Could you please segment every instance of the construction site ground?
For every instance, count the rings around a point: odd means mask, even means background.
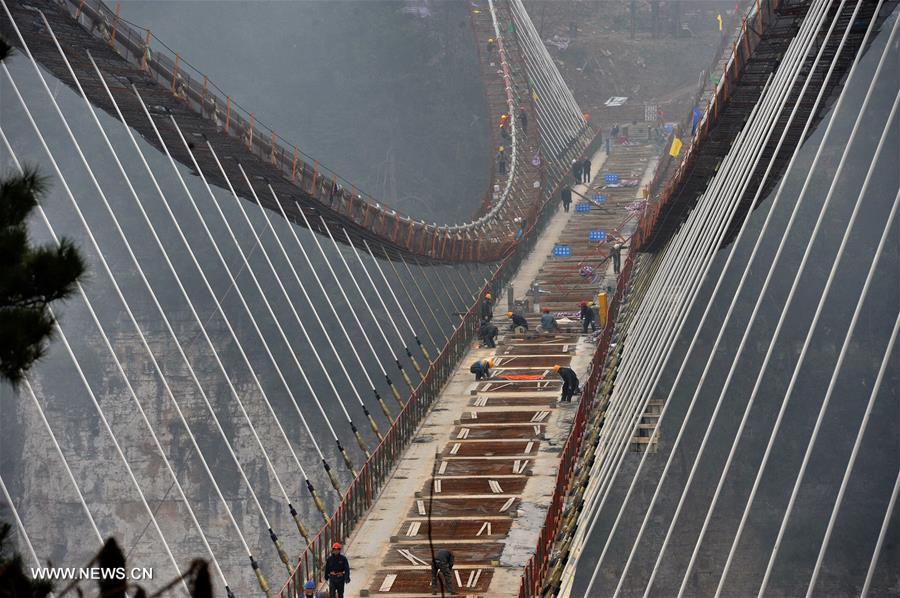
[[[561,381],[551,368],[555,364],[571,366],[583,380],[597,345],[592,333],[582,334],[577,314],[581,300],[595,300],[595,292],[615,285],[609,253],[613,243],[589,241],[590,231],[603,231],[609,240],[626,243],[639,213],[642,186],[651,179],[659,149],[647,140],[638,144],[614,146],[609,157],[601,149],[592,158],[592,183],[574,186],[573,204],[568,214],[560,207],[510,285],[516,300],[529,299],[525,314],[532,332],[526,335],[509,332],[505,313],[511,303],[506,290],[497,297],[494,320],[502,332],[496,349],[473,346],[460,364],[397,467],[380,497],[348,542],[347,553],[354,574],[347,596],[388,595],[398,598],[432,595],[428,515],[431,510],[431,538],[435,551],[445,547],[455,553],[454,581],[461,596],[517,596],[523,567],[533,552],[555,484],[560,452],[568,434],[579,398],[568,404],[558,403]],[[540,285],[540,307],[548,307],[557,317],[561,328],[557,334],[537,334],[539,315],[528,291],[534,281]],[[491,380],[476,382],[468,366],[485,357],[496,361]],[[572,257],[553,257],[557,243],[570,245]],[[537,380],[506,380],[505,375],[539,375]],[[617,174],[623,185],[607,186],[606,174]],[[590,208],[575,209],[580,202]]]

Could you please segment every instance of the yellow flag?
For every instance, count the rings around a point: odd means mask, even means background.
[[[683,144],[679,138],[675,137],[669,152],[670,156],[677,157],[679,154]]]
[[[532,99],[535,103],[536,102],[538,101],[538,97],[535,91],[533,89],[532,91]]]
[[[720,14],[718,14],[716,18],[717,18],[718,25],[720,33],[722,30],[723,32],[723,22],[722,18]]]

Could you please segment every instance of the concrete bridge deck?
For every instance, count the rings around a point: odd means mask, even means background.
[[[560,334],[525,337],[504,333],[495,349],[473,347],[457,369],[376,503],[348,542],[347,553],[354,571],[351,595],[430,596],[429,507],[431,511],[431,539],[436,549],[447,548],[455,553],[455,573],[459,595],[486,596],[516,596],[522,571],[533,552],[555,484],[560,452],[570,430],[579,397],[572,404],[558,404],[561,383],[550,368],[556,363],[573,367],[583,380],[596,347],[589,335],[581,335],[580,323],[563,324]],[[603,173],[614,172],[648,182],[656,162],[657,147],[645,145],[616,147],[610,160],[600,151],[593,158],[592,184],[574,186],[575,191],[585,195],[601,191],[608,196],[604,208],[585,213],[559,211],[511,284],[518,298],[536,280],[543,280],[569,262],[551,256],[554,244],[563,240],[584,251],[581,264],[594,263],[601,272],[587,285],[576,269],[565,277],[555,277],[554,300],[543,303],[557,313],[577,312],[579,301],[592,298],[587,288],[597,289],[611,273],[612,265],[604,258],[609,245],[588,244],[586,229],[601,228],[627,236],[634,225],[628,209],[641,194],[640,187],[603,188]],[[474,361],[488,357],[496,359],[491,381],[475,382],[467,367]],[[503,330],[507,301],[505,293],[498,296],[494,319]],[[540,374],[540,380],[503,380],[504,374]],[[533,330],[537,327],[538,314],[527,315]]]

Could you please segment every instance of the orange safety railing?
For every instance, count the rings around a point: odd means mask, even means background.
[[[775,12],[781,3],[781,0],[764,0],[752,4],[748,12],[741,20],[739,33],[735,39],[723,38],[709,72],[712,73],[721,58],[723,52],[730,49],[731,54],[723,69],[722,74],[692,137],[686,145],[684,156],[673,174],[668,173],[671,161],[675,159],[668,154],[669,144],[664,148],[664,156],[650,185],[650,189],[656,191],[663,182],[663,177],[667,177],[661,191],[654,193],[657,201],[646,207],[645,212],[632,238],[632,251],[639,250],[652,237],[658,220],[693,168],[699,149],[717,122],[722,108],[730,99],[731,93],[758,44],[767,25],[773,20]],[[682,129],[689,130],[691,119],[690,114],[681,125]],[[702,87],[695,99],[694,106],[698,103],[704,92]]]

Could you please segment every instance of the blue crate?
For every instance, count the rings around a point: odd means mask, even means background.
[[[602,194],[594,194],[593,197],[593,201],[598,204],[602,204],[606,202],[607,198],[607,196]]]
[[[589,203],[577,203],[575,209],[576,213],[587,213],[591,211],[591,204]]]
[[[553,257],[571,257],[572,253],[571,246],[566,244],[556,244],[553,249]]]
[[[620,180],[618,174],[605,174],[604,179],[605,183],[609,185],[618,185]]]
[[[588,240],[592,242],[604,242],[606,238],[606,233],[601,230],[594,230],[589,232]]]

